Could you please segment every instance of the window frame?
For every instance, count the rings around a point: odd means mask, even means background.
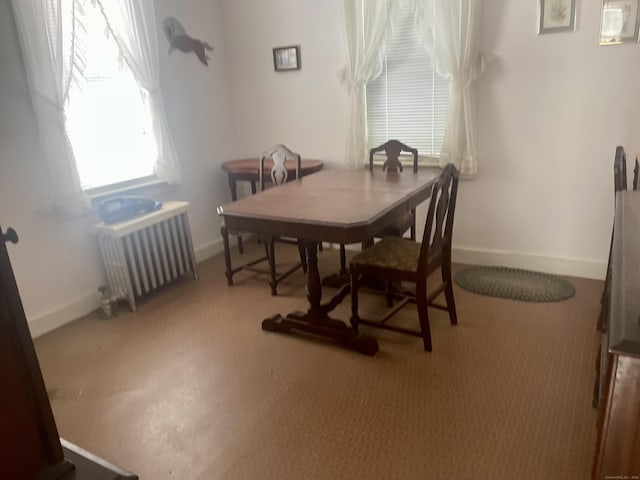
[[[122,193],[127,193],[153,186],[162,185],[168,185],[167,181],[160,178],[157,173],[157,164],[160,157],[156,157],[153,161],[153,172],[149,175],[145,175],[94,187],[82,188],[82,190],[92,203],[96,198],[100,199],[112,195]],[[105,13],[101,5],[98,4],[93,7],[97,10],[89,15],[99,15],[105,24],[104,29],[99,27],[100,32],[108,38],[109,42],[113,42],[112,46],[117,50],[120,48],[116,41],[114,32],[112,31]],[[67,85],[67,98],[64,104],[63,108],[65,116],[65,128],[68,141],[75,159],[78,146],[74,148],[74,142],[69,127],[68,120],[73,112],[70,108],[69,88],[71,84]],[[120,68],[126,68],[128,72],[124,74],[131,77],[142,96],[144,90],[142,86],[122,57],[122,53],[117,53],[119,58]],[[110,76],[104,77],[100,75],[90,75],[84,78],[84,73],[80,74],[86,82],[99,81],[114,79]],[[76,158],[75,168],[82,187],[82,179],[81,172]],[[152,125],[154,120],[152,111],[149,110],[151,134],[155,137]],[[73,56],[71,69],[74,70],[76,64],[75,49],[72,48]],[[72,15],[72,21],[75,22],[75,6],[71,11],[60,13],[62,14],[66,13]],[[155,138],[154,142],[158,147],[161,142],[159,138]],[[79,55],[87,55],[88,49]],[[90,116],[92,119],[95,114],[93,111]],[[115,120],[109,122],[109,125],[114,124]],[[88,30],[88,25],[83,25]],[[108,90],[113,93],[113,88]],[[97,28],[97,24],[92,26]],[[103,32],[108,30],[108,34]],[[92,48],[97,47],[94,44]],[[112,70],[109,75],[113,74]],[[144,108],[148,108],[147,104]]]

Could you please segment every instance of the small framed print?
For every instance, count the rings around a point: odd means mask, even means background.
[[[279,47],[273,48],[273,53],[274,71],[283,71],[298,70],[301,68],[300,47],[298,46],[288,46],[286,47]]]
[[[625,43],[635,43],[639,41],[639,6],[640,0],[602,0],[602,7],[599,45],[615,45]]]
[[[538,17],[538,34],[561,32],[575,31],[576,7],[577,0],[539,0]]]

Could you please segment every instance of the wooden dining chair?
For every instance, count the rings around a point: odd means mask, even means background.
[[[613,240],[615,225],[612,229],[609,254],[608,258],[607,269],[603,291],[601,298],[601,306],[597,324],[597,330],[604,332],[608,329],[609,308],[611,289],[611,268]],[[614,159],[614,196],[617,192],[627,190],[626,152],[622,146],[617,146]],[[633,184],[634,190],[637,190],[637,158],[636,160],[636,167],[634,170],[634,180]]]
[[[400,160],[400,156],[402,152],[407,152],[411,154],[412,158],[412,169],[413,173],[417,173],[418,169],[418,150],[396,140],[389,140],[389,141],[377,147],[370,150],[369,157],[369,167],[370,171],[374,171],[374,158],[377,153],[384,151],[386,155],[386,160],[382,166],[382,172],[403,172],[403,166]],[[409,229],[410,235],[411,240],[415,240],[416,236],[415,219],[415,210],[412,210],[396,220],[393,224],[377,234],[376,237],[393,236],[401,236]]]
[[[355,256],[350,263],[351,293],[351,325],[357,332],[359,324],[363,324],[403,333],[422,337],[425,351],[432,351],[432,346],[428,308],[430,306],[448,311],[451,325],[457,325],[457,317],[455,305],[451,272],[451,243],[458,184],[458,172],[453,164],[448,164],[432,190],[422,242],[416,242],[412,239],[400,237],[386,237]],[[358,300],[360,281],[366,275],[381,276],[393,282],[409,282],[415,284],[415,292],[397,293],[400,301],[381,317],[374,320],[361,318],[358,311]],[[420,330],[415,330],[385,323],[409,303],[417,303]],[[429,293],[427,278],[440,267],[442,282]],[[444,292],[447,306],[434,304],[433,300]]]
[[[608,330],[611,295],[611,282],[612,254],[615,225],[614,221],[611,235],[610,246],[605,281],[601,298],[601,304],[598,318],[596,326],[598,331],[605,332]],[[614,205],[617,192],[627,190],[627,177],[626,154],[623,146],[617,146],[615,152],[613,174],[614,184]],[[601,364],[600,360],[602,347],[600,344],[595,360],[595,367],[596,373],[595,377],[592,404],[595,408],[599,408],[602,398],[602,392],[599,380]],[[635,192],[638,188],[638,174],[640,167],[636,158],[634,167],[633,188]]]
[[[271,295],[277,295],[277,287],[280,282],[297,270],[301,268],[306,272],[306,258],[304,249],[298,240],[285,239],[274,237],[261,237],[266,252],[263,256],[232,268],[229,244],[229,234],[239,235],[240,232],[229,232],[223,221],[221,228],[223,241],[225,261],[225,273],[228,285],[233,285],[233,275],[241,270],[246,270],[269,274],[271,291]],[[271,186],[279,186],[290,180],[286,162],[295,162],[295,180],[301,179],[301,158],[299,154],[292,151],[282,144],[276,144],[261,155],[259,162],[259,183],[261,192]],[[292,242],[297,244],[300,257],[300,262],[290,267],[284,272],[278,273],[275,256],[275,241]],[[268,262],[268,271],[255,266],[264,261]],[[271,160],[271,166],[267,166],[267,160]]]
[[[369,169],[373,172],[376,166],[375,155],[384,152],[386,159],[381,167],[382,172],[396,173],[397,172],[403,172],[404,168],[400,159],[401,152],[407,152],[411,154],[412,158],[412,169],[413,173],[417,173],[418,169],[418,150],[408,146],[398,140],[392,139],[377,147],[370,149],[369,156]],[[388,236],[402,236],[405,232],[410,230],[410,239],[415,240],[416,233],[415,222],[415,210],[411,210],[397,219],[395,222],[376,234],[375,237],[380,238]],[[346,274],[346,256],[345,245],[340,244],[340,274]],[[373,242],[373,238],[363,246],[370,246]]]
[[[623,146],[617,146],[616,148],[614,160],[614,192],[622,191],[627,190],[627,179],[626,158],[626,154]]]

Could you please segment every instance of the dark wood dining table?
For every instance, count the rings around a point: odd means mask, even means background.
[[[322,304],[322,289],[317,262],[318,244],[324,241],[345,244],[361,243],[371,238],[400,216],[413,209],[430,196],[432,187],[440,175],[440,169],[428,168],[412,174],[372,172],[368,170],[326,170],[222,206],[219,211],[229,229],[253,233],[261,237],[289,237],[301,239],[307,258],[307,299],[309,304],[306,312],[294,312],[284,316],[277,314],[263,319],[262,330],[281,332],[303,332],[331,339],[347,347],[373,356],[379,348],[375,338],[357,334],[345,322],[331,318],[329,314],[351,290],[349,285],[343,285],[328,302]]]

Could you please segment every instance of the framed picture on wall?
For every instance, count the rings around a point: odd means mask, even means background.
[[[575,31],[576,9],[577,0],[539,0],[538,9],[538,34],[549,33]]]
[[[285,47],[279,47],[273,48],[273,53],[274,71],[300,70],[301,66],[300,51],[300,46],[289,46]]]
[[[640,23],[639,8],[640,0],[602,0],[602,7],[599,45],[615,45],[625,43],[634,43],[639,41],[639,27]]]

